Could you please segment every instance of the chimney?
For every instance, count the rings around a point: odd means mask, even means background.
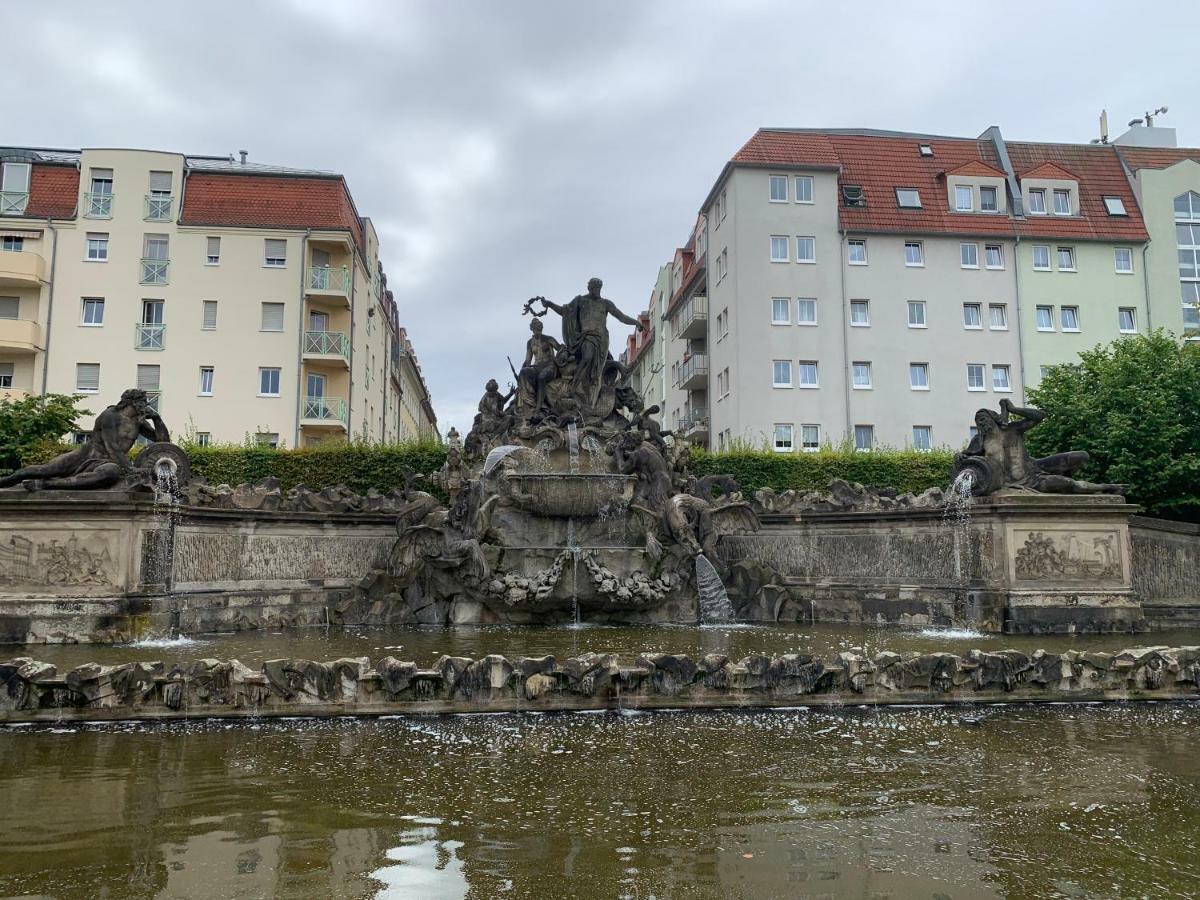
[[[245,165],[247,161],[248,154],[248,150],[239,150],[240,161],[241,165]]]

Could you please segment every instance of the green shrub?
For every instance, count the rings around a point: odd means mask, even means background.
[[[76,427],[77,417],[91,413],[75,408],[79,397],[57,394],[48,394],[44,396],[29,396],[18,400],[0,399],[0,475],[27,465],[45,461],[60,452],[59,438]]]
[[[832,479],[838,478],[871,486],[895,488],[899,492],[920,492],[935,486],[945,487],[950,484],[953,451],[946,449],[923,452],[908,450],[878,450],[868,453],[855,452],[851,449],[825,448],[817,452],[784,454],[767,450],[737,449],[731,452],[714,453],[692,450],[692,472],[699,476],[710,474],[729,474],[736,477],[746,494],[767,486],[777,491],[810,489],[823,491]]]

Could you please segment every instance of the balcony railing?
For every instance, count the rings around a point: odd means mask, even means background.
[[[173,196],[169,195],[145,195],[145,209],[144,218],[149,221],[160,220],[168,220],[172,218]]]
[[[348,413],[345,401],[338,398],[316,397],[305,397],[302,412],[302,420],[318,420],[322,422],[339,423],[345,426],[348,421]]]
[[[689,339],[701,336],[706,332],[708,313],[707,295],[695,295],[688,299],[675,314],[673,325],[676,336]]]
[[[137,323],[135,327],[135,349],[142,350],[164,350],[165,325],[157,324]]]
[[[169,260],[144,258],[140,262],[141,271],[140,278],[140,284],[167,284],[169,273]]]
[[[107,219],[112,217],[112,209],[113,195],[109,193],[90,193],[85,193],[84,218]]]
[[[303,354],[336,355],[346,360],[349,356],[349,340],[346,334],[338,332],[316,331],[308,331],[304,333]]]
[[[684,389],[697,389],[706,386],[709,370],[708,354],[694,354],[681,365],[679,372],[679,388]]]
[[[0,192],[0,215],[20,215],[24,214],[28,200],[28,192],[24,191],[8,191],[4,192]]]
[[[306,274],[306,283],[308,291],[322,291],[340,293],[349,296],[351,283],[349,269],[345,267],[308,267]]]
[[[150,409],[156,412],[161,412],[161,390],[146,390],[147,402]]]

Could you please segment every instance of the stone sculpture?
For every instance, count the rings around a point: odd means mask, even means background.
[[[82,445],[44,464],[29,466],[0,479],[0,488],[19,485],[32,492],[47,490],[82,490],[145,486],[151,482],[155,465],[165,458],[178,481],[187,474],[187,459],[182,450],[170,443],[170,434],[159,414],[150,406],[146,391],[130,388],[122,394],[118,403],[109,406],[98,415],[91,433]],[[144,449],[136,466],[130,459],[130,451],[140,437],[156,443]]]
[[[1005,397],[1000,402],[1000,413],[987,409],[979,409],[975,416],[977,432],[964,452],[955,455],[954,474],[969,473],[972,481],[971,488],[973,494],[980,496],[1007,489],[1057,494],[1124,494],[1128,486],[1120,484],[1097,484],[1070,477],[1089,461],[1087,451],[1071,451],[1035,459],[1027,452],[1024,434],[1047,417],[1044,411],[1029,407],[1017,407]]]

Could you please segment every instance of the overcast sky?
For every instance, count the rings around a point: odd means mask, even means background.
[[[972,136],[997,123],[1009,139],[1086,141],[1098,135],[1098,111],[1107,107],[1114,137],[1130,118],[1166,103],[1182,144],[1200,144],[1195,48],[1200,41],[1194,2],[967,3],[647,2],[373,2],[369,0],[107,3],[14,3],[4,14],[6,89],[0,93],[0,144],[55,147],[126,146],[219,155],[247,149],[253,161],[344,172],[361,214],[372,218],[381,238],[384,265],[431,390],[441,426],[467,430],[487,377],[507,378],[506,354],[520,362],[528,327],[520,307],[532,295],[568,300],[595,274],[605,278],[605,294],[631,315],[645,307],[659,266],[686,237],[697,210],[725,160],[760,126],[869,127]],[[628,329],[613,329],[614,355]]]

